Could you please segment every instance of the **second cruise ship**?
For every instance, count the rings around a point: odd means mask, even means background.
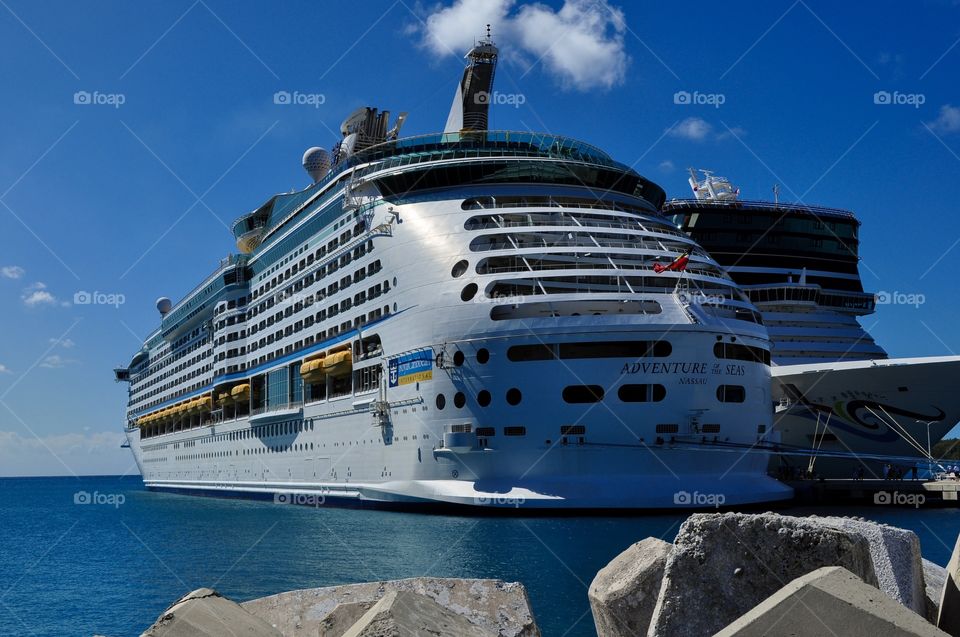
[[[864,290],[859,273],[860,220],[849,210],[772,201],[743,201],[730,181],[704,170],[702,179],[692,168],[689,181],[694,198],[667,201],[663,211],[715,258],[761,311],[772,342],[772,394],[777,404],[776,429],[782,443],[775,470],[795,468],[828,478],[883,477],[892,469],[906,471],[919,464],[926,468],[929,450],[960,421],[960,396],[953,387],[960,376],[960,356],[891,359],[858,321],[876,311],[878,295]]]

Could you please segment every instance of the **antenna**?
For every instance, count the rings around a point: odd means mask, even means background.
[[[776,182],[773,187],[774,200],[775,208],[778,204],[779,197],[780,191],[780,185]]]

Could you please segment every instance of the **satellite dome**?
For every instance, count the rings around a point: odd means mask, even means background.
[[[318,182],[329,170],[331,165],[331,159],[328,151],[319,147],[311,147],[304,153],[302,161],[303,166],[314,182]]]
[[[166,297],[160,297],[156,302],[156,306],[161,315],[165,315],[171,310],[172,306],[171,300]]]

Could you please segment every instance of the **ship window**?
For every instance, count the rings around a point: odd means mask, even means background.
[[[603,399],[604,391],[602,387],[598,385],[572,385],[564,388],[562,394],[564,402],[577,404],[598,402]]]
[[[454,397],[454,403],[457,408],[461,408],[464,407],[466,400],[464,393],[460,392],[457,392]]]
[[[560,434],[563,436],[578,436],[585,435],[586,431],[584,425],[562,425],[560,428]]]
[[[486,364],[489,360],[490,356],[489,352],[486,348],[482,348],[477,351],[477,361],[481,364]]]
[[[627,384],[621,386],[618,390],[618,396],[622,402],[661,402],[665,397],[666,393],[666,389],[663,385],[657,384]]]
[[[761,363],[770,366],[770,352],[763,348],[731,343],[725,343],[719,342],[714,344],[714,353],[717,358]]]
[[[454,354],[453,359],[455,365],[459,367],[465,362],[465,356],[462,351],[457,350]]]
[[[507,356],[509,360],[514,362],[527,361],[550,360],[555,358],[554,345],[543,344],[537,343],[538,344],[512,346],[508,349]]]
[[[477,436],[482,437],[491,437],[495,436],[495,427],[477,427],[476,432]]]
[[[720,402],[731,403],[741,403],[745,401],[745,389],[743,386],[735,385],[720,385],[717,389],[717,397]]]
[[[477,400],[478,404],[482,407],[486,407],[490,405],[491,401],[491,395],[489,391],[485,390],[481,390],[477,396]]]
[[[679,427],[677,424],[657,424],[656,427],[656,433],[661,434],[665,434],[678,433]]]
[[[526,436],[526,428],[523,426],[508,426],[504,428],[504,436]]]
[[[444,394],[438,394],[436,397],[435,403],[438,410],[442,410],[445,408],[446,400]]]
[[[506,395],[506,399],[509,404],[515,406],[519,404],[522,400],[522,396],[521,391],[517,388],[512,388],[507,391]]]
[[[454,265],[451,271],[451,275],[453,278],[457,278],[463,275],[467,270],[469,265],[467,260],[461,260]]]
[[[475,283],[470,283],[464,287],[462,291],[460,296],[462,301],[466,302],[472,300],[475,296],[478,290],[478,285]]]

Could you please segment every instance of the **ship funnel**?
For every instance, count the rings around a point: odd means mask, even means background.
[[[486,36],[478,41],[465,57],[470,60],[457,87],[444,131],[450,133],[465,131],[481,131],[489,129],[489,107],[499,50],[492,42],[489,23]]]

